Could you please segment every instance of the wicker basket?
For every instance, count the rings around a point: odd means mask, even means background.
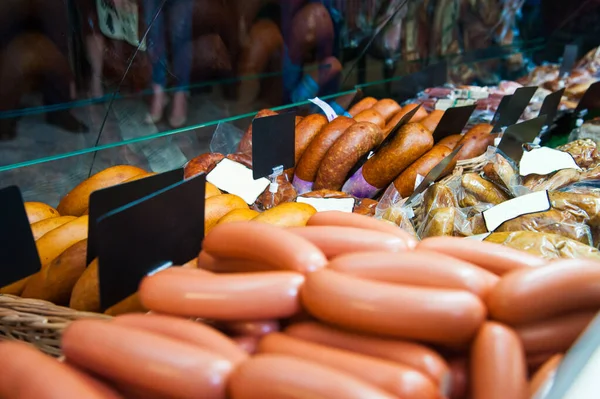
[[[49,355],[57,357],[61,356],[60,340],[63,329],[72,321],[84,318],[109,319],[111,316],[95,313],[77,311],[69,308],[58,306],[46,301],[31,299],[26,299],[10,295],[0,294],[0,340],[19,340],[28,342]]]

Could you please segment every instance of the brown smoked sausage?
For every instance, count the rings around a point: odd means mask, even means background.
[[[436,165],[452,152],[449,148],[443,145],[436,145],[407,168],[394,180],[394,185],[403,198],[411,195],[415,188],[415,182],[418,174],[425,177]],[[445,169],[448,173],[454,168],[455,160]]]
[[[382,99],[375,104],[372,109],[376,111],[381,115],[382,115],[386,122],[390,120],[393,116],[401,110],[400,105],[395,101],[391,99]]]
[[[391,142],[379,151],[364,164],[362,172],[366,182],[377,188],[384,188],[390,183],[403,171],[410,165],[433,147],[433,138],[430,132],[426,130],[423,126],[417,123],[410,123],[403,126]]]
[[[373,109],[367,109],[353,117],[358,122],[370,122],[376,125],[382,130],[385,126],[385,120],[383,116]]]
[[[303,119],[295,128],[295,163],[296,165],[311,142],[321,130],[328,122],[327,118],[323,115],[319,114],[311,114]]]
[[[363,111],[372,108],[378,101],[378,100],[372,97],[366,97],[354,105],[349,109],[348,113],[354,117]]]
[[[383,141],[383,134],[379,127],[369,122],[358,122],[348,128],[342,136],[330,147],[322,161],[318,171],[313,189],[318,190],[322,189],[339,190],[342,186],[349,172],[356,163],[363,156]]]
[[[493,136],[490,134],[493,127],[489,124],[480,124],[473,126],[469,131],[468,130],[457,144],[463,146],[456,156],[457,161],[476,157],[484,153],[489,145],[493,144]],[[492,138],[492,142],[490,144],[490,138]]]

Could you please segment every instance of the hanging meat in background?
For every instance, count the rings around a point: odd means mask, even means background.
[[[428,29],[429,23],[427,11],[428,9],[427,5],[428,1],[409,1],[407,13],[402,28],[402,53],[401,55],[404,62],[404,72],[411,73],[418,71],[421,67],[421,63],[417,61],[426,59],[428,55],[428,47],[429,33]]]

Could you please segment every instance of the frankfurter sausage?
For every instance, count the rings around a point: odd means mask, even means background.
[[[215,354],[192,345],[149,332],[101,321],[88,319],[74,322],[65,329],[62,339],[62,349],[69,362],[116,382],[124,384],[156,394],[182,398],[197,398],[200,391],[204,398],[226,398],[225,383],[233,367],[232,363],[222,356]],[[103,345],[96,345],[100,339]]]
[[[122,396],[106,387],[99,389],[98,384],[90,384],[82,375],[66,365],[21,342],[2,342],[0,346],[0,364],[2,368],[0,375],[0,397],[9,399],[26,398],[46,399],[63,398],[110,399],[122,399]]]
[[[367,251],[382,251],[395,253],[407,251],[409,248],[405,241],[397,236],[372,230],[368,231],[361,229],[352,227],[330,226],[305,226],[307,227],[290,228],[289,231],[311,242],[322,250],[325,255],[329,258],[344,254]]]
[[[443,145],[436,145],[430,150],[409,166],[394,180],[394,185],[402,197],[408,197],[414,192],[415,186],[415,182],[417,175],[425,176],[440,162],[451,153],[451,150],[447,147]],[[446,173],[449,173],[454,168],[455,160],[446,169]]]
[[[333,226],[354,227],[367,230],[377,231],[394,235],[404,240],[409,248],[414,248],[417,243],[415,239],[403,230],[391,224],[369,217],[352,213],[353,214],[337,211],[326,211],[314,214],[308,221],[307,226]]]
[[[366,182],[375,187],[380,189],[385,187],[390,183],[402,172],[414,162],[433,147],[433,138],[430,132],[425,129],[422,125],[414,123],[410,123],[403,126],[398,133],[390,143],[379,151],[364,164],[362,169],[362,173]]]
[[[220,258],[234,258],[251,260],[268,264],[280,269],[297,271],[302,273],[312,271],[324,267],[327,262],[325,255],[318,247],[306,240],[284,229],[260,223],[249,222],[241,224],[234,223],[216,226],[208,237],[204,239],[203,248],[208,254]]]
[[[496,275],[474,265],[445,255],[428,251],[414,251],[404,253],[400,256],[387,252],[363,252],[352,254],[341,255],[330,261],[326,268],[354,276],[382,282],[451,289],[463,290],[471,292],[477,296],[484,297],[491,288],[496,284],[499,279]]]
[[[536,267],[548,264],[544,259],[516,250],[499,245],[485,242],[476,242],[453,237],[432,237],[419,242],[417,249],[427,250],[442,253],[474,264],[493,273],[501,276],[506,273],[516,269]]]
[[[174,317],[152,314],[132,314],[115,317],[111,322],[115,324],[133,328],[143,330],[197,346],[204,349],[218,354],[228,359],[232,363],[236,365],[247,358],[247,354],[240,349],[235,343],[226,336],[218,331],[202,323],[182,319]]]
[[[383,99],[379,101],[374,105],[373,105],[372,109],[376,111],[384,118],[386,122],[390,120],[394,115],[398,113],[401,109],[400,105],[395,101],[391,99]]]
[[[321,269],[308,275],[301,291],[302,303],[309,313],[319,319],[332,324],[363,332],[444,344],[463,344],[471,339],[485,318],[486,312],[484,305],[478,297],[465,291],[438,289],[377,282],[362,279],[327,269]],[[445,326],[442,332],[440,325]]]
[[[260,320],[258,321],[239,321],[223,323],[222,328],[229,334],[236,336],[254,336],[261,337],[268,334],[280,331],[280,323],[276,320]]]
[[[265,353],[285,355],[317,363],[341,371],[373,385],[398,397],[409,399],[419,399],[438,398],[440,394],[439,390],[432,381],[418,371],[405,365],[384,360],[369,356],[306,341],[279,333],[273,333],[262,338],[258,347],[258,353]]]
[[[390,133],[393,128],[397,125],[404,116],[418,106],[418,104],[411,103],[406,105],[391,118],[387,123],[384,129],[384,132],[386,136]],[[427,112],[422,106],[408,122],[413,123],[419,122],[426,118],[429,114]]]
[[[440,140],[437,144],[438,145],[443,145],[447,147],[452,150],[455,148],[458,143],[463,137],[463,136],[459,134],[454,134],[456,135],[451,135],[444,138]]]
[[[373,109],[367,109],[354,116],[354,119],[358,122],[369,122],[375,124],[378,128],[383,129],[385,126],[385,120],[383,116]]]
[[[243,136],[238,146],[237,150],[238,152],[252,154],[252,124],[251,122]],[[254,119],[268,116],[272,116],[277,114],[277,112],[267,109],[263,109],[258,112],[254,118]]]
[[[348,111],[348,113],[354,117],[363,111],[372,108],[378,101],[378,100],[372,97],[367,97],[354,104]]]
[[[444,114],[444,111],[438,110],[433,110],[427,117],[420,121],[420,122],[429,132],[433,133],[435,130],[440,121]]]
[[[304,322],[290,325],[283,333],[293,337],[327,346],[346,350],[406,365],[417,370],[431,378],[435,383],[439,385],[443,393],[447,391],[450,382],[448,365],[440,355],[426,346],[408,341],[395,340],[360,334],[346,331],[315,322]]]
[[[232,374],[229,380],[228,389],[231,399],[302,399],[311,398],[334,399],[391,399],[395,396],[338,370],[315,363],[286,356],[270,354],[262,354],[253,357],[239,366]]]
[[[323,114],[311,114],[304,118],[295,128],[295,165],[296,165],[311,142],[319,133],[324,126],[328,124],[328,120]]]
[[[323,127],[317,136],[309,144],[296,166],[295,172],[294,185],[299,192],[301,194],[312,189],[312,184],[315,179],[322,160],[325,156],[330,147],[334,144],[337,139],[342,136],[349,127],[356,123],[354,119],[343,116],[338,117]],[[304,190],[300,181],[306,182],[307,187]]]
[[[456,159],[458,161],[473,158],[485,153],[489,145],[493,145],[493,138],[490,134],[492,130],[493,126],[489,124],[477,124],[467,131],[457,145],[462,145],[462,147],[457,154]],[[490,137],[492,137],[492,141],[490,143]]]
[[[347,128],[343,135],[329,148],[319,167],[313,189],[318,190],[322,189],[339,190],[342,186],[349,172],[356,163],[363,156],[383,141],[383,134],[379,127],[369,122],[359,122]]]
[[[449,395],[448,394],[449,399],[467,399],[468,385],[469,385],[468,376],[469,372],[467,359],[463,357],[456,357],[449,360],[448,364],[450,368],[451,382],[451,389]]]
[[[552,381],[561,362],[563,358],[563,354],[556,354],[546,361],[535,373],[529,382],[529,398],[533,399],[537,392],[544,386],[548,383]]]
[[[250,319],[272,319],[290,317],[300,310],[298,291],[304,280],[300,273],[286,272],[238,273],[212,276],[208,278],[194,269],[171,268],[146,278],[141,283],[139,293],[141,301],[148,309],[168,314],[228,321]]]
[[[527,381],[527,370],[524,352],[520,341],[515,332],[506,326],[495,322],[486,322],[479,331],[472,345],[470,359],[471,398],[476,399],[505,399],[509,398],[520,399],[526,399],[528,390]]]
[[[556,261],[544,267],[518,270],[504,276],[490,292],[486,301],[490,314],[495,319],[510,324],[528,323],[546,319],[568,312],[580,311],[600,308],[600,265],[595,261],[580,259],[567,260]],[[555,296],[551,293],[561,293]]]
[[[533,323],[517,326],[515,330],[522,342],[526,353],[552,352],[556,353],[561,352],[565,352],[569,349],[595,316],[596,312],[590,311],[588,312],[580,312],[552,318]]]
[[[201,251],[198,257],[198,264],[199,268],[215,273],[226,273],[249,272],[256,272],[277,270],[275,267],[265,263],[245,259],[225,258],[216,258],[208,254],[204,251]]]

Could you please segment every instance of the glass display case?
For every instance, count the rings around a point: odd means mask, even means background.
[[[443,62],[447,65],[446,83],[492,85],[526,75],[532,66],[559,59],[564,43],[578,42],[580,56],[596,44],[593,34],[572,23],[586,13],[585,26],[592,26],[597,9],[592,3],[565,9],[565,22],[541,27],[538,19],[549,20],[547,7],[551,0],[538,7],[531,1],[390,0],[386,1],[322,0],[96,0],[75,1],[39,0],[15,1],[4,1],[5,33],[0,41],[0,99],[0,186],[19,185],[26,199],[55,204],[70,188],[93,173],[115,164],[133,164],[158,172],[179,167],[200,153],[228,149],[260,109],[295,110],[300,113],[319,112],[307,99],[317,96],[343,108],[362,96],[389,97],[401,102],[397,89],[403,77]]]

